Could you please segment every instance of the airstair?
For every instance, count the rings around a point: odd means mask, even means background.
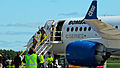
[[[52,48],[53,44],[57,43],[61,43],[61,41],[54,41],[53,38],[54,40],[54,35],[51,36],[50,33],[51,33],[50,31],[47,35],[41,42],[37,43],[37,44],[34,50],[38,56],[43,52],[44,52],[44,55]],[[31,38],[28,43],[27,46],[27,47],[19,56],[23,57],[22,58],[23,61],[24,54],[25,52],[29,52],[27,51],[32,47],[33,43],[32,40],[33,42],[32,38]],[[37,34],[37,31],[34,36],[36,37],[37,41],[40,41],[41,34]],[[25,65],[23,64],[19,67],[21,68]],[[52,36],[52,40],[51,42],[51,38]],[[55,32],[55,31],[54,30],[54,32]]]

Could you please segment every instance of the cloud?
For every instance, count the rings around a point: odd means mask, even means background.
[[[22,41],[13,41],[16,43],[26,43],[28,42]]]
[[[10,44],[10,42],[6,41],[0,41],[0,44],[5,44],[3,43],[7,44]]]
[[[16,23],[14,24],[1,24],[0,26],[5,27],[35,27],[42,24],[43,23]]]
[[[31,32],[17,32],[13,31],[9,31],[7,32],[0,32],[0,35],[21,35],[24,34],[22,35],[27,34],[34,34]]]
[[[12,41],[14,42],[6,41],[0,41],[0,49],[5,49],[10,50],[8,49],[17,50],[23,50],[24,49],[24,45],[28,42],[20,41]]]
[[[25,50],[25,47],[22,45],[16,46],[11,45],[7,46],[0,46],[0,49],[13,50],[17,51],[21,51]]]
[[[18,51],[23,50],[26,49],[24,47],[27,43],[27,41],[4,41],[0,40],[0,49],[5,49],[10,50],[8,49],[16,50],[20,50]]]
[[[24,41],[15,41],[11,42],[7,41],[1,41],[0,39],[0,44],[20,44],[18,43],[22,44],[20,43],[24,44],[22,43],[28,43]]]
[[[72,12],[70,13],[61,13],[57,15],[59,16],[79,16],[79,13],[77,12]]]

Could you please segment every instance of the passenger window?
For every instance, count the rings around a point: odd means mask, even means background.
[[[76,27],[75,29],[76,33],[78,31],[78,27]]]
[[[116,26],[114,27],[118,29],[118,26]]]
[[[82,27],[80,27],[79,31],[82,31]]]
[[[69,30],[69,26],[67,29],[67,33]]]
[[[91,27],[90,28],[89,26],[88,31],[91,31]]]
[[[73,33],[74,28],[72,26],[71,30]]]
[[[87,27],[84,27],[84,31],[88,30],[87,29]]]

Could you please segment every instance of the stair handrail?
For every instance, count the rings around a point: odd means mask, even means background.
[[[34,52],[36,50],[38,46],[42,44],[45,39],[49,36],[50,36],[50,33],[48,33],[46,37],[35,47]]]
[[[45,51],[43,55],[45,55],[52,46],[51,44],[48,49]]]
[[[23,55],[24,52],[31,46],[33,42],[31,42],[28,46],[19,56]],[[41,38],[41,33],[36,37],[37,39],[40,35]]]
[[[33,42],[31,42],[28,46],[19,56],[23,55],[24,52],[31,46]],[[38,38],[40,36],[41,39],[41,33],[35,38]],[[20,63],[22,64],[18,67],[21,68],[23,64],[24,63]]]
[[[54,31],[50,31],[44,39],[39,43],[38,44],[35,48],[34,51],[38,48],[38,46],[42,44],[45,39],[49,36],[49,44],[50,42],[50,33],[53,32],[63,32],[61,31],[56,31],[52,30]],[[18,56],[20,56],[30,47],[33,42],[31,42],[29,46]],[[36,37],[37,39],[40,35],[41,37],[41,32],[39,36],[38,34],[38,37]],[[20,68],[22,66],[21,64]]]
[[[36,53],[38,53],[38,51],[40,51],[43,47],[44,45],[45,47],[46,42],[47,44],[48,38],[47,41],[38,49]]]
[[[40,44],[42,44],[43,41],[49,36],[50,36],[50,33],[48,33],[46,37],[35,47],[34,52]],[[21,68],[23,66],[23,62],[19,67]],[[27,50],[26,48],[25,50]]]

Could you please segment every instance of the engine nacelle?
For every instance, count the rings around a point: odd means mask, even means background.
[[[94,66],[103,65],[106,59],[105,57],[106,55],[106,49],[104,45],[100,43],[96,42],[89,41],[85,41],[81,40],[83,41],[75,41],[68,44],[66,48],[66,58],[69,64],[79,66]]]

